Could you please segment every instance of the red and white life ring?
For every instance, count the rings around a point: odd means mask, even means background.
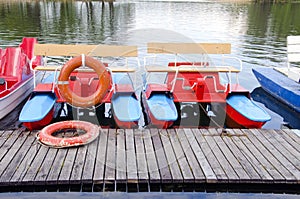
[[[45,127],[38,133],[37,138],[39,142],[50,147],[58,148],[62,148],[75,146],[84,145],[89,143],[96,139],[99,134],[99,127],[96,125],[89,122],[83,121],[64,121],[60,122],[54,123]],[[75,137],[69,137],[65,138],[55,137],[53,134],[59,131],[66,129],[79,129],[84,131],[87,132],[83,134]]]
[[[110,85],[110,80],[108,71],[106,69],[105,65],[101,62],[91,57],[87,56],[77,56],[70,60],[63,66],[58,79],[58,87],[61,95],[68,103],[73,105],[73,106],[85,108],[93,106],[100,103],[109,89]],[[69,78],[71,74],[74,70],[83,65],[92,68],[97,73],[99,80],[98,84],[97,89],[92,95],[85,97],[79,96],[72,91],[69,86]]]

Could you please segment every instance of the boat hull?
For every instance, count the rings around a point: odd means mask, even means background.
[[[42,120],[33,122],[23,122],[23,125],[29,130],[37,130],[41,129],[49,124],[53,120],[54,116],[54,108],[51,109],[51,110]]]
[[[139,103],[134,93],[128,93],[124,92],[126,93],[115,93],[112,97],[111,101],[112,105],[112,113],[115,123],[118,128],[137,128],[138,126],[138,122],[140,118],[140,114],[141,110]]]
[[[226,111],[226,127],[233,128],[261,128],[267,121],[271,120],[271,119],[270,115],[256,104],[251,99],[244,95],[236,93],[236,94],[231,95],[227,100]]]
[[[146,97],[146,93],[142,93],[142,100],[145,113],[145,124],[149,126],[147,127],[152,127],[165,129],[171,127],[178,117],[176,107],[173,101],[164,94],[158,93],[153,94],[150,99]]]
[[[262,126],[267,122],[263,121],[254,121],[249,119],[245,117],[236,110],[230,106],[227,106],[226,110],[227,114],[226,119],[226,127],[229,128],[262,128]]]
[[[33,83],[34,85],[33,75],[26,80],[22,82],[14,89],[8,94],[0,99],[0,119],[4,118],[4,117],[16,108],[20,103],[26,99],[33,90]]]
[[[300,84],[290,79],[286,76],[277,71],[272,68],[256,68],[258,69],[253,69],[253,72],[260,84],[263,89],[270,94],[279,100],[283,102],[298,112],[300,112]]]

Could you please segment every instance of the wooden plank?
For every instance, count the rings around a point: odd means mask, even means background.
[[[145,147],[145,151],[147,163],[149,175],[150,184],[155,184],[160,183],[161,178],[160,177],[159,169],[155,153],[155,151],[151,137],[150,130],[148,129],[144,129],[143,132],[143,138]]]
[[[127,172],[127,183],[138,183],[137,168],[136,158],[134,138],[133,131],[132,129],[127,129],[125,134],[126,146],[126,160],[127,166],[126,164]]]
[[[92,187],[93,181],[94,170],[96,159],[98,142],[99,140],[99,136],[97,139],[87,145],[86,157],[85,160],[84,167],[83,169],[81,183],[82,181],[82,190],[83,192],[88,191],[92,191]]]
[[[69,182],[73,167],[74,163],[76,160],[76,155],[78,148],[69,148],[65,150],[68,150],[67,154],[64,161],[63,166],[61,170],[61,172],[58,179],[58,186],[61,188],[59,189],[63,189],[63,191],[65,191],[69,190]]]
[[[231,44],[227,43],[148,43],[147,46],[147,53],[166,54],[164,53],[173,54],[230,54],[231,52]]]
[[[234,182],[238,182],[239,180],[239,178],[232,167],[223,154],[221,149],[220,149],[218,145],[215,141],[212,135],[211,136],[207,129],[202,129],[200,130],[209,147],[205,150],[209,150],[205,153],[212,153],[215,155],[213,156],[207,157],[208,160],[211,161],[210,158],[215,158],[218,162],[220,164],[212,163],[215,165],[212,165],[213,170],[217,169],[219,173],[220,171],[220,166],[223,171],[228,178],[227,179],[223,176],[221,181],[225,180],[225,179],[227,180],[232,183]],[[218,174],[216,174],[217,176],[218,178]],[[217,166],[216,168],[214,167]]]
[[[188,159],[191,165],[195,178],[195,182],[197,183],[201,183],[203,178],[207,183],[216,183],[217,181],[217,177],[211,167],[210,164],[207,159],[199,145],[191,129],[184,129],[184,133],[188,142],[188,144],[184,145],[182,144],[182,145],[184,149],[189,148],[191,147],[192,152],[191,153],[195,154],[195,156],[200,167],[200,169],[197,169],[197,164],[192,162]],[[187,141],[183,141],[183,136],[180,136],[181,143],[187,143],[185,142]],[[200,133],[200,131],[196,130],[195,130],[198,137]],[[187,154],[189,154],[189,149],[187,149],[186,155]],[[186,156],[189,157],[193,155],[191,154]],[[202,177],[203,173],[205,175]]]
[[[40,168],[44,160],[44,159],[48,152],[49,148],[47,147],[42,146],[37,153],[32,162],[28,165],[27,170],[24,176],[21,180],[21,184],[24,185],[29,186],[34,184],[34,181],[35,177],[39,171]]]
[[[293,53],[294,54],[290,53],[288,55],[287,53],[288,62],[300,62],[300,57],[299,59],[300,55],[300,54],[296,53],[295,54]]]
[[[30,132],[26,131],[28,132],[22,132],[22,136],[20,132],[20,134],[19,138],[12,147],[7,154],[0,162],[0,182],[6,184],[7,184],[14,173],[18,165],[28,150],[34,138],[33,136],[29,136]]]
[[[50,170],[46,180],[46,187],[47,185],[51,186],[55,186],[59,184],[58,183],[59,176],[63,167],[68,150],[69,149],[58,149],[58,150],[52,165],[49,169]]]
[[[46,155],[44,160],[41,165],[38,169],[37,173],[34,179],[34,184],[37,185],[41,186],[42,185],[46,186],[46,180],[50,171],[50,169],[52,166],[52,165],[54,162],[58,149],[50,148],[49,147],[48,151],[47,155]]]
[[[283,138],[282,134],[279,133],[282,131],[278,130],[273,130],[269,129],[271,130],[261,130],[263,131],[262,136],[263,134],[268,141],[279,151],[280,151],[282,155],[286,157],[296,168],[300,168],[300,152],[296,150],[295,149],[288,141]]]
[[[288,54],[298,54],[299,57],[300,51],[300,43],[296,45],[289,45],[287,46],[287,50]]]
[[[36,143],[37,142],[33,142],[30,147],[28,151],[25,156],[16,168],[16,170],[12,177],[11,176],[10,183],[12,185],[18,185],[19,181],[21,184],[21,181],[26,173],[28,168],[29,166],[30,168],[31,163],[35,158],[36,155],[39,151],[41,147],[41,145]],[[33,133],[32,136],[35,137],[35,133]]]
[[[116,130],[114,129],[109,129],[108,134],[107,148],[107,152],[105,166],[104,183],[108,185],[110,185],[114,184],[115,180],[116,159]]]
[[[283,155],[271,144],[269,140],[265,139],[265,137],[261,134],[265,131],[261,130],[259,130],[253,129],[251,132],[268,150],[272,156],[274,156],[276,161],[273,161],[274,166],[279,170],[280,168],[280,171],[286,179],[292,182],[297,180],[298,182],[298,178],[300,183],[300,172],[295,166],[291,164],[289,160]]]
[[[240,139],[250,152],[252,154],[247,153],[248,157],[254,162],[259,162],[256,164],[258,167],[262,172],[260,173],[263,180],[267,182],[271,180],[269,176],[264,172],[265,169],[272,178],[272,182],[279,183],[285,181],[285,179],[277,169],[273,166],[271,162],[270,162],[265,158],[264,154],[268,155],[266,149],[259,144],[261,143],[252,143],[252,138],[248,135],[251,133],[250,130],[241,130],[235,129],[235,133],[238,134],[246,134],[247,136],[248,137],[241,136]],[[257,142],[257,139],[256,141],[253,142]]]
[[[83,170],[85,162],[86,155],[88,146],[87,145],[83,145],[83,146],[78,147],[72,170],[69,181],[71,191],[73,190],[80,191],[81,189],[81,182]]]
[[[59,71],[61,70],[63,66],[59,65],[48,65],[46,66],[38,66],[34,68],[34,70],[39,71]],[[135,72],[136,70],[136,69],[131,67],[129,68],[125,66],[123,67],[108,67],[106,68],[113,72],[118,73],[118,72],[123,73],[128,73]],[[80,68],[73,71],[77,72],[94,72],[94,70],[89,68],[83,69]]]
[[[99,142],[97,150],[97,154],[96,159],[94,173],[93,180],[95,185],[98,186],[100,183],[100,187],[103,182],[104,177],[105,165],[107,149],[108,130],[109,129],[101,129],[99,137]]]
[[[134,138],[136,149],[137,166],[138,178],[139,183],[148,183],[149,178],[148,173],[146,157],[146,153],[144,143],[144,132],[143,130],[135,129],[134,132]]]
[[[0,175],[7,169],[10,164],[10,163],[14,158],[15,156],[18,152],[20,148],[26,140],[29,134],[29,132],[25,132],[24,134],[21,130],[16,130],[15,134],[11,135],[17,138],[14,143],[13,143],[9,149],[6,149],[7,153],[6,151],[5,156],[1,159],[0,160]],[[3,146],[1,149],[1,151],[4,150],[3,148],[7,148]],[[15,166],[14,164],[13,167]]]
[[[167,162],[167,167],[169,167],[171,174],[173,185],[179,183],[179,184],[183,184],[183,177],[182,175],[177,161],[181,157],[179,156],[176,157],[176,155],[174,153],[172,145],[169,139],[169,135],[165,129],[159,131],[160,136],[162,144],[163,149],[161,150],[162,152],[160,153],[165,153],[166,158]]]
[[[300,44],[300,36],[287,36],[287,45],[296,44]]]
[[[5,131],[3,135],[0,138],[0,144],[1,148],[0,153],[0,160],[4,157],[9,150],[10,148],[18,137],[18,135],[19,131],[15,130],[16,131]]]
[[[147,72],[176,72],[178,69],[178,72],[183,73],[197,72],[202,73],[221,72],[227,72],[238,73],[241,71],[231,66],[225,66],[207,67],[202,67],[192,66],[188,65],[190,66],[171,67],[152,66],[145,66]]]
[[[184,132],[181,128],[175,131],[173,130],[168,131],[170,135],[170,139],[175,152],[176,158],[180,167],[180,169],[182,173],[184,183],[194,183],[196,180],[196,183],[202,182],[206,181],[205,180],[203,173],[198,176],[197,175],[201,169],[199,171],[199,166],[197,161],[193,154],[191,153],[191,149],[186,139],[185,138]]]
[[[8,139],[12,136],[10,135],[14,132],[11,130],[5,130],[7,131],[3,131],[1,136],[0,137],[0,147],[1,149],[3,145],[6,141]]]
[[[288,172],[286,168],[283,167],[273,155],[273,154],[269,152],[268,148],[265,147],[256,137],[250,129],[243,129],[242,132],[246,134],[247,134],[247,140],[243,139],[243,140],[246,145],[247,146],[251,146],[251,150],[252,152],[259,161],[263,165],[273,178],[275,183],[286,181],[288,175],[289,180],[293,176]]]
[[[212,170],[213,170],[215,175],[217,178],[218,182],[222,183],[227,182],[228,182],[229,178],[226,174],[225,171],[219,162],[217,158],[217,155],[216,157],[214,152],[213,154],[213,149],[211,149],[209,143],[208,145],[208,140],[205,139],[203,135],[204,133],[198,129],[194,129],[192,130],[197,141],[199,145],[210,165]],[[208,169],[207,164],[205,168],[206,169]],[[200,159],[197,160],[200,161]]]
[[[241,131],[228,129],[228,133],[233,136],[231,138],[234,143],[238,148],[239,151],[245,156],[246,160],[250,163],[257,173],[258,173],[259,177],[254,174],[252,174],[252,172],[249,174],[252,178],[254,182],[258,180],[260,180],[260,182],[273,182],[273,179],[266,169],[265,165],[258,161],[257,159],[259,152],[256,152],[256,148],[253,148],[254,146],[250,144],[250,141],[247,145],[242,141],[244,140],[242,139],[247,140],[247,134],[242,133]],[[241,163],[246,164],[248,164],[243,162],[245,161],[240,161]],[[249,166],[244,166],[247,167]],[[251,170],[253,169],[248,169]]]
[[[127,165],[126,156],[125,137],[125,130],[123,129],[118,129],[117,132],[117,136],[116,161],[116,183],[121,183],[126,184],[126,163]],[[118,190],[118,187],[117,188]]]
[[[87,55],[91,56],[112,57],[137,57],[138,55],[137,46],[123,46],[109,45],[105,45],[101,44],[97,45],[66,44],[35,44],[34,49],[34,54],[36,55],[47,56],[76,56],[84,54]]]
[[[168,164],[164,150],[161,142],[160,135],[161,131],[157,129],[150,129],[150,132],[153,144],[156,157],[158,165],[158,168],[160,172],[161,182],[164,184],[168,184],[172,183],[172,178],[171,173],[169,169]]]
[[[298,138],[295,139],[300,139],[300,129],[290,129],[292,130],[288,133],[291,133],[295,135],[297,135]]]
[[[300,150],[300,137],[294,132],[298,131],[296,129],[288,130],[286,129],[281,130],[286,133],[282,135],[286,136],[284,137],[287,139],[292,140],[290,141],[296,148],[296,150],[297,148],[299,152]],[[290,139],[288,138],[289,136],[290,138]]]
[[[245,172],[238,172],[237,173],[240,177],[241,181],[245,182],[246,183],[261,182],[261,178],[259,174],[253,166],[248,160],[245,156],[242,149],[239,148],[239,145],[236,145],[234,141],[234,137],[247,136],[245,135],[237,135],[233,133],[229,130],[224,136],[220,137],[215,137],[215,139],[222,139],[222,140],[226,145],[230,151],[227,151],[227,155],[230,156],[231,162],[231,163],[236,171],[238,170],[242,170]],[[241,177],[240,173],[243,175]],[[225,147],[223,148],[223,152]],[[228,154],[230,153],[231,155]]]
[[[185,163],[181,166],[181,170],[186,170],[185,172],[181,172],[184,174],[185,173],[188,175],[183,175],[184,177],[184,181],[186,182],[190,182],[195,181],[195,183],[202,183],[206,182],[206,180],[203,172],[201,168],[200,167],[199,163],[195,156],[191,147],[185,135],[185,133],[186,129],[177,129],[176,131],[179,142],[183,151],[182,151],[185,155],[186,159],[186,163]],[[176,152],[176,156],[178,157],[177,154]],[[192,173],[189,172],[192,171]],[[186,172],[187,170],[187,174]]]
[[[300,139],[297,138],[297,135],[294,134],[292,129],[292,132],[283,130],[279,130],[278,132],[278,136],[279,135],[287,142],[293,147],[293,149],[297,151],[297,153],[300,153],[300,143]],[[293,137],[294,135],[296,139],[293,139]],[[299,141],[297,141],[298,139]]]
[[[250,181],[250,177],[249,176],[242,166],[238,161],[226,144],[223,138],[227,139],[226,138],[226,136],[222,137],[220,136],[221,132],[220,132],[215,129],[209,129],[208,131],[213,138],[225,157],[228,162],[231,166],[229,168],[233,168],[234,172],[236,173],[239,178],[239,181],[242,182],[248,182]],[[230,173],[230,169],[228,170]],[[223,129],[218,129],[221,130]],[[223,162],[222,163],[224,166]]]

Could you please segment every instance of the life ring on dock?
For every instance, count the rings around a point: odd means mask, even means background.
[[[84,145],[89,143],[96,139],[99,134],[99,127],[89,122],[83,121],[64,121],[60,122],[54,123],[45,127],[38,133],[37,138],[40,143],[50,147],[57,148],[62,148],[76,146]],[[57,137],[55,136],[59,131],[70,130],[77,130],[84,131],[84,133],[80,135],[72,137]]]
[[[108,72],[106,69],[105,65],[101,62],[91,57],[82,55],[74,58],[70,60],[63,66],[58,78],[58,86],[60,93],[65,100],[70,104],[77,107],[87,108],[95,105],[101,103],[101,102],[108,90],[110,85],[110,80]],[[85,97],[81,97],[76,94],[70,89],[68,80],[71,74],[74,70],[83,65],[93,69],[97,73],[99,80],[98,84],[97,89],[92,95]]]

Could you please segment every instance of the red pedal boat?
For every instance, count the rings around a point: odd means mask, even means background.
[[[39,66],[34,69],[37,71],[45,71],[44,77],[41,81],[34,89],[29,99],[24,106],[19,117],[19,121],[30,130],[43,128],[52,122],[71,119],[88,121],[103,127],[130,128],[137,128],[140,117],[141,108],[135,93],[129,73],[136,71],[132,68],[129,68],[126,61],[129,56],[133,58],[137,56],[137,46],[118,46],[96,45],[72,45],[50,44],[37,44],[35,47],[35,54],[41,56],[72,57],[62,65],[49,65]],[[112,57],[118,57],[122,59],[120,64],[124,64],[123,67],[112,66],[106,62],[99,61],[99,57],[103,58]]]
[[[35,43],[37,42],[35,38],[23,38],[22,43],[17,47],[9,47],[5,49],[0,49],[0,119],[4,118],[8,114],[14,110],[19,104],[29,96],[33,89],[34,82],[33,69],[40,61],[40,59],[33,57],[33,48]]]
[[[271,118],[265,111],[253,102],[248,91],[239,85],[238,82],[232,83],[232,73],[238,74],[242,67],[241,60],[239,69],[231,66],[213,66],[211,61],[207,61],[208,58],[196,62],[194,61],[179,60],[178,54],[197,54],[201,52],[202,56],[209,54],[226,54],[230,53],[230,44],[210,44],[204,43],[200,44],[186,43],[150,43],[148,46],[148,53],[163,54],[176,54],[176,61],[167,63],[167,66],[159,66],[145,64],[145,68],[148,74],[155,73],[165,74],[165,81],[162,83],[152,83],[148,80],[145,80],[146,83],[142,94],[143,108],[146,113],[144,117],[147,125],[151,127],[166,128],[191,127],[204,128],[212,127],[219,128],[227,127],[232,128],[261,128],[265,122],[269,121]],[[227,78],[225,83],[222,82],[220,73]]]

